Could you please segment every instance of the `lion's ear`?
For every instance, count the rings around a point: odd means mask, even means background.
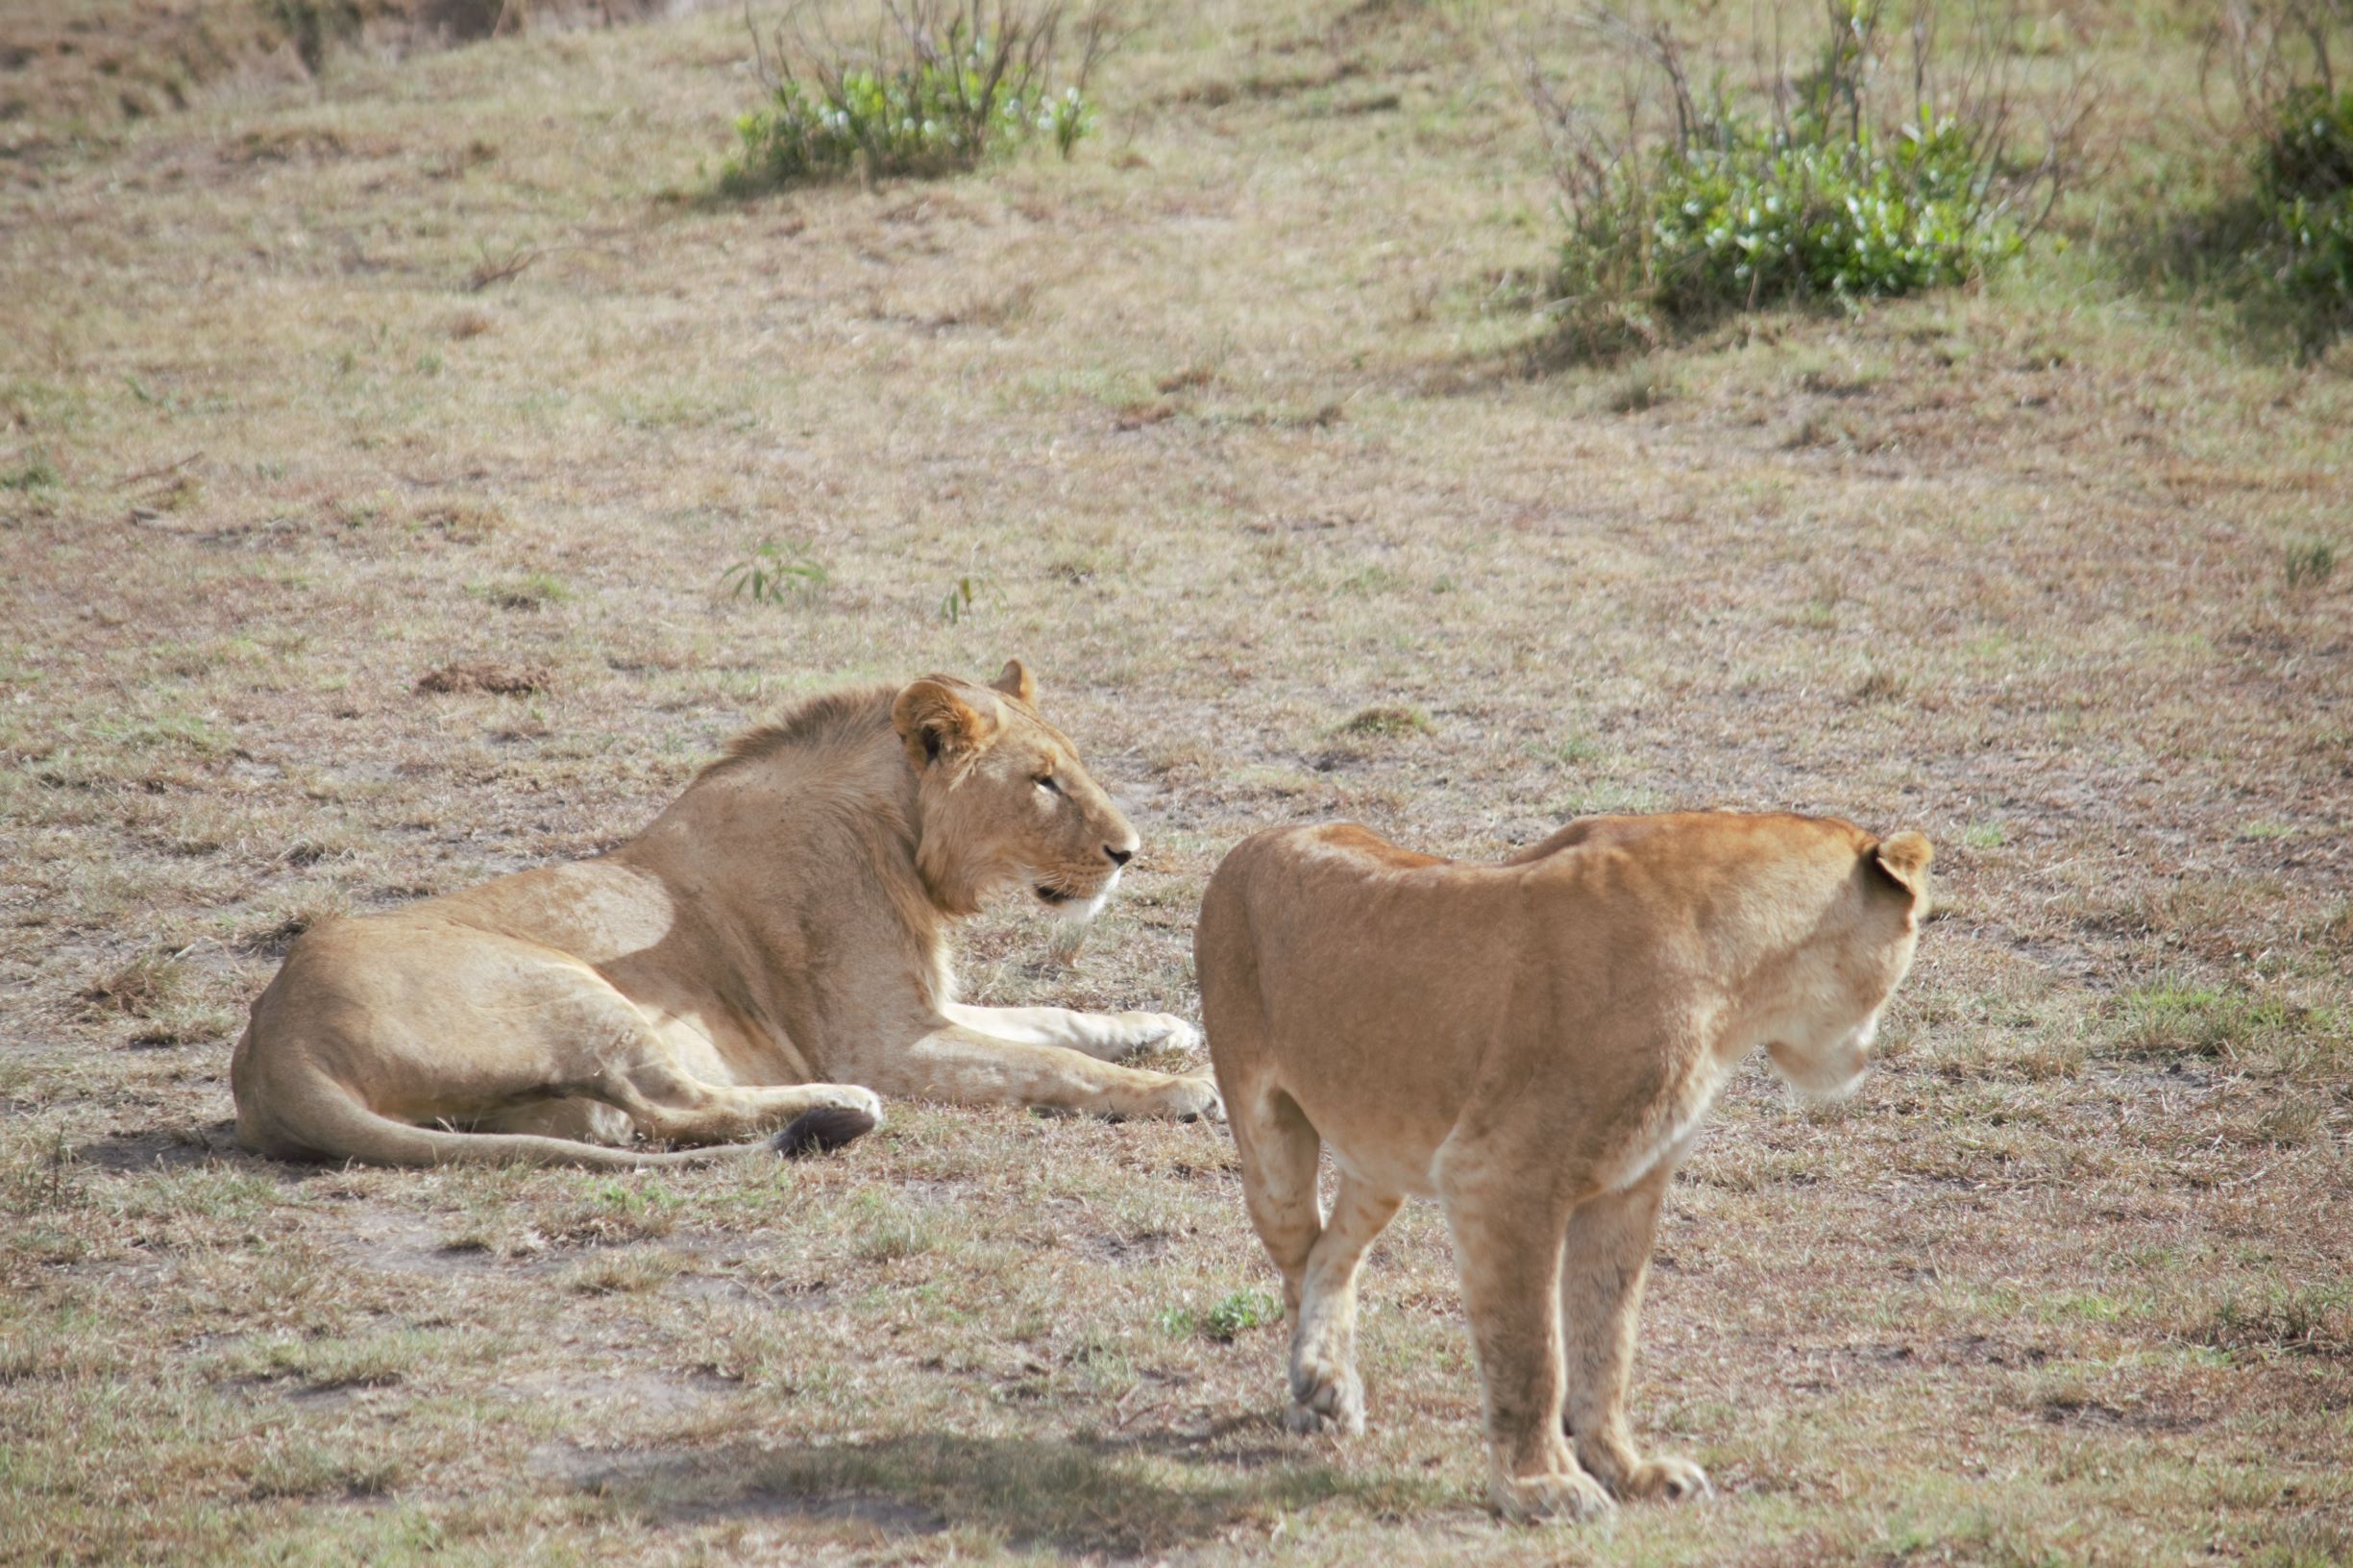
[[[1011,658],[992,684],[995,690],[1014,697],[1025,704],[1034,705],[1037,688],[1033,675],[1019,658]]]
[[[1877,867],[1917,899],[1925,896],[1928,871],[1933,856],[1932,845],[1924,836],[1915,831],[1905,830],[1894,834],[1879,842],[1870,853]]]
[[[911,683],[896,697],[893,711],[894,724],[918,769],[945,755],[954,756],[980,748],[994,728],[995,715],[983,713],[940,679],[927,678]]]

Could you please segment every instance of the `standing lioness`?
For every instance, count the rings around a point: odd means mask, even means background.
[[[1636,1453],[1622,1409],[1638,1306],[1663,1191],[1733,1065],[1760,1044],[1783,1078],[1809,1096],[1845,1092],[1863,1073],[1880,1012],[1913,957],[1931,847],[1917,832],[1877,839],[1844,821],[1702,813],[1584,819],[1498,866],[1459,865],[1398,848],[1357,825],[1283,828],[1248,839],[1224,859],[1206,892],[1195,954],[1213,1061],[1238,1142],[1249,1212],[1284,1280],[1292,1324],[1289,1426],[1362,1431],[1362,1389],[1354,1366],[1355,1289],[1360,1259],[1409,1193],[1439,1198],[1453,1233],[1484,1389],[1493,1506],[1512,1518],[1594,1512],[1617,1496],[1690,1496],[1707,1489],[1699,1466]],[[1331,1144],[1341,1178],[1330,1215],[1317,1213],[1318,1140]]]
[[[603,858],[516,874],[376,917],[325,923],[301,937],[260,999],[231,1065],[240,1140],[257,1151],[403,1164],[502,1161],[634,1165],[712,1157],[621,1149],[635,1135],[694,1143],[738,1139],[801,1117],[789,1141],[833,1142],[871,1127],[880,1092],[975,1103],[1023,1103],[1133,1115],[1195,1117],[1216,1109],[1207,1072],[1177,1076],[1115,1066],[1102,1059],[1196,1036],[1171,1015],[962,1006],[955,1001],[944,927],[997,889],[1023,888],[1047,906],[1091,914],[1139,845],[1136,831],[1084,770],[1069,740],[1039,717],[1031,676],[1014,660],[990,687],[943,676],[823,697],[742,738],[639,837]]]

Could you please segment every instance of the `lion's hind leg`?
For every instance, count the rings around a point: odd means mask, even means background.
[[[1291,1401],[1285,1422],[1294,1432],[1311,1433],[1333,1429],[1352,1436],[1364,1430],[1363,1390],[1356,1365],[1356,1291],[1363,1254],[1392,1218],[1403,1201],[1400,1193],[1380,1188],[1359,1177],[1343,1174],[1334,1204],[1309,1255],[1295,1313],[1289,1373]]]
[[[867,1128],[880,1123],[881,1102],[873,1090],[854,1085],[810,1084],[777,1087],[746,1087],[709,1084],[691,1075],[649,1030],[643,1045],[608,1066],[593,1084],[581,1086],[583,1094],[619,1109],[648,1137],[679,1143],[723,1143],[774,1130],[816,1111],[841,1111],[864,1118]]]

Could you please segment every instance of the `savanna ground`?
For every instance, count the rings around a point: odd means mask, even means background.
[[[88,87],[151,59],[150,33],[61,0],[8,0],[0,31],[81,45],[8,52],[0,185],[0,1556],[14,1561],[277,1561],[2328,1562],[2353,1556],[2353,621],[2346,350],[2293,360],[2191,288],[2142,286],[2176,211],[2240,165],[2197,105],[2192,8],[2084,4],[2022,44],[2092,66],[2104,85],[2099,167],[2019,266],[1981,288],[1843,314],[1763,314],[1617,366],[1556,365],[1533,307],[1559,227],[1507,39],[1535,15],[1398,0],[1201,0],[1151,12],[1097,79],[1105,128],[1069,164],[1032,155],[977,177],[716,202],[699,196],[754,91],[742,18],[722,13],[398,54],[363,44],[195,80],[133,118]],[[1224,1131],[895,1106],[885,1131],[829,1162],[702,1174],[344,1170],[269,1164],[233,1147],[226,1063],[242,1013],[301,924],[611,846],[647,821],[736,727],[835,681],[993,669],[1017,652],[1147,837],[1136,875],[1074,958],[1013,912],[968,932],[963,972],[978,999],[1192,1010],[1191,913],[1221,849],[1263,823],[1344,816],[1437,851],[1489,857],[1595,807],[1794,806],[1934,837],[1942,901],[1866,1089],[1836,1110],[1794,1110],[1758,1067],[1738,1080],[1670,1203],[1636,1370],[1639,1433],[1711,1468],[1720,1498],[1532,1532],[1486,1518],[1475,1378],[1441,1223],[1409,1210],[1372,1260],[1364,1337],[1373,1430],[1344,1446],[1282,1433],[1282,1344]],[[772,540],[825,575],[776,604],[729,597],[720,575]],[[1561,71],[1592,87],[1613,67],[1550,32]],[[244,11],[134,2],[143,27]],[[419,689],[464,663],[515,692]],[[1699,22],[1728,52],[1748,13],[1724,7]]]

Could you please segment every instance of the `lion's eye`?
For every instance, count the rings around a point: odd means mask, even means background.
[[[1034,781],[1038,786],[1051,794],[1061,795],[1062,791],[1056,779],[1050,774],[1037,776]]]

